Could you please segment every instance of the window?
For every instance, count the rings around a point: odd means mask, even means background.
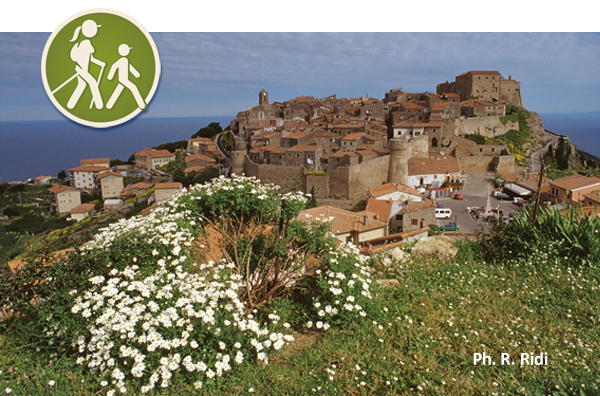
[[[414,225],[418,225],[418,219],[411,219],[411,225],[416,226]]]
[[[403,215],[401,214],[397,214],[395,217],[396,220],[402,221],[403,219]]]
[[[483,148],[481,146],[479,150],[481,151],[479,152],[483,152]]]

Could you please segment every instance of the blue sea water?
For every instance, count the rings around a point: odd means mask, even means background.
[[[56,176],[59,171],[79,166],[81,158],[105,158],[127,160],[135,152],[164,143],[187,139],[201,128],[218,121],[224,130],[235,116],[213,116],[207,117],[158,118],[137,118],[119,126],[111,128],[99,129],[83,126],[69,120],[49,121],[8,121],[0,122],[0,182],[24,180],[42,175]]]
[[[600,112],[595,112],[591,113],[583,113],[579,114],[575,113],[567,114],[539,114],[542,118],[545,129],[549,130],[555,133],[568,136],[573,144],[580,150],[596,156],[600,158]]]

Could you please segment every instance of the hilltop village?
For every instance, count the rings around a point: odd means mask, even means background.
[[[456,82],[439,84],[436,93],[407,93],[400,89],[391,89],[382,100],[366,97],[338,99],[335,94],[327,98],[299,97],[283,102],[270,103],[268,93],[263,89],[259,94],[258,105],[239,113],[230,128],[239,138],[232,156],[232,173],[243,173],[280,186],[286,191],[314,191],[318,198],[331,198],[360,199],[372,188],[388,182],[403,184],[412,188],[439,189],[446,183],[460,183],[460,174],[492,171],[515,172],[515,160],[504,144],[496,143],[478,144],[464,135],[498,136],[520,127],[514,122],[502,123],[508,106],[522,107],[520,83],[510,78],[504,79],[498,71],[470,71],[456,77]]]
[[[436,93],[408,93],[399,88],[386,92],[382,100],[369,97],[346,98],[301,96],[282,102],[270,102],[268,92],[264,89],[258,94],[258,104],[238,113],[225,132],[212,137],[194,137],[183,142],[186,146],[175,150],[145,148],[135,153],[128,163],[112,165],[109,158],[82,159],[79,166],[69,169],[68,183],[57,184],[48,189],[51,215],[81,221],[89,217],[115,219],[148,213],[160,202],[182,190],[184,186],[175,175],[176,168],[185,178],[211,171],[211,178],[220,175],[245,175],[280,186],[282,193],[300,191],[311,195],[314,204],[302,216],[307,219],[331,219],[333,231],[341,242],[349,242],[371,248],[391,242],[412,240],[427,235],[433,225],[449,232],[473,228],[480,217],[500,220],[517,211],[519,205],[535,196],[538,182],[542,182],[540,191],[548,203],[569,200],[574,204],[597,203],[600,199],[600,179],[578,176],[553,181],[525,167],[516,158],[515,147],[503,142],[502,137],[520,130],[519,117],[510,116],[521,111],[527,112],[527,123],[532,135],[525,144],[529,154],[551,142],[538,115],[524,110],[519,82],[496,71],[469,71],[456,77],[454,81],[437,84]],[[34,179],[34,184],[53,183],[52,177],[42,176]],[[510,195],[488,191],[494,177],[497,186]],[[477,185],[480,175],[492,175],[492,179]],[[475,194],[464,191],[466,180]]]

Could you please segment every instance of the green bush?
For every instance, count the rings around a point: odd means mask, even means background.
[[[600,218],[596,216],[581,216],[575,207],[571,207],[562,215],[557,209],[541,209],[534,227],[533,222],[533,209],[529,207],[507,224],[502,223],[495,226],[488,235],[483,235],[480,239],[479,244],[483,257],[489,262],[503,262],[510,263],[517,259],[527,260],[534,253],[542,251],[549,255],[551,261],[555,259],[570,267],[577,267],[591,265],[597,267],[600,263]]]

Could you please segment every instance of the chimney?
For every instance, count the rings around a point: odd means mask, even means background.
[[[364,221],[364,225],[367,226],[368,226],[368,215],[363,215]]]
[[[375,220],[379,220],[379,215],[377,214],[375,214],[374,217]]]

